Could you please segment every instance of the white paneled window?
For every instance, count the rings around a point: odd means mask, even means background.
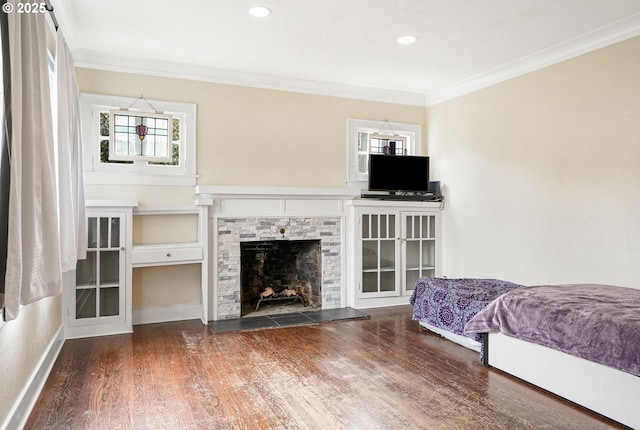
[[[347,161],[348,187],[364,189],[367,187],[369,154],[412,155],[421,155],[421,126],[416,124],[392,123],[385,121],[379,121],[355,119],[348,119],[347,154]]]
[[[80,94],[83,143],[84,148],[85,182],[89,184],[175,185],[196,185],[195,165],[196,143],[196,104],[140,99],[90,94]]]
[[[109,160],[152,161],[167,162],[171,161],[171,142],[173,119],[171,115],[155,113],[145,113],[117,110],[111,110],[109,114]],[[177,141],[179,146],[179,131]]]

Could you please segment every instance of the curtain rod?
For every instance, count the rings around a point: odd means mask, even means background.
[[[54,25],[56,31],[58,30],[59,26],[58,22],[54,13],[54,9],[50,2],[50,0],[44,0],[45,5],[47,10],[49,13]]]

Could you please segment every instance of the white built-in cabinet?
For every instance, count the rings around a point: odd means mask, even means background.
[[[197,216],[197,237],[196,241],[143,244],[134,245],[132,251],[131,265],[133,269],[148,267],[157,267],[177,265],[201,264],[201,303],[193,305],[170,306],[166,308],[134,311],[134,324],[142,324],[200,318],[203,324],[207,324],[209,295],[208,272],[208,208],[212,202],[206,199],[195,200],[193,207],[155,207],[139,208],[134,211],[134,215],[147,217],[180,216]]]
[[[65,334],[67,338],[95,336],[132,332],[131,311],[131,265],[130,261],[132,245],[131,233],[132,223],[132,208],[138,204],[133,201],[94,201],[87,204],[87,258],[77,262],[75,273],[71,272],[67,275],[63,294],[63,311],[65,322]]]
[[[440,276],[441,211],[439,202],[417,202],[370,200],[351,201],[353,227],[352,272],[353,289],[350,302],[357,308],[406,304],[414,289],[417,280],[421,277]]]
[[[186,319],[199,318],[206,324],[208,288],[207,240],[208,207],[211,202],[207,200],[196,201],[194,207],[137,208],[138,201],[89,200],[86,205],[87,217],[87,258],[77,262],[75,271],[65,275],[63,294],[63,311],[65,322],[65,337],[70,338],[97,336],[131,332],[134,323],[138,324]],[[200,263],[202,267],[202,303],[194,306],[196,311],[175,306],[152,311],[137,317],[132,308],[132,274],[134,268],[187,264]],[[167,243],[133,245],[133,215],[151,216],[174,215],[196,215],[198,219],[198,239],[193,242]]]

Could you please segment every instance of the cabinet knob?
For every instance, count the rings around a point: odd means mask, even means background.
[[[167,257],[171,257],[171,253],[167,253],[166,256]]]

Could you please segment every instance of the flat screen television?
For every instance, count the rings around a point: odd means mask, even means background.
[[[429,193],[429,156],[404,156],[376,154],[371,154],[369,158],[369,177],[368,188],[371,191],[404,192]]]

